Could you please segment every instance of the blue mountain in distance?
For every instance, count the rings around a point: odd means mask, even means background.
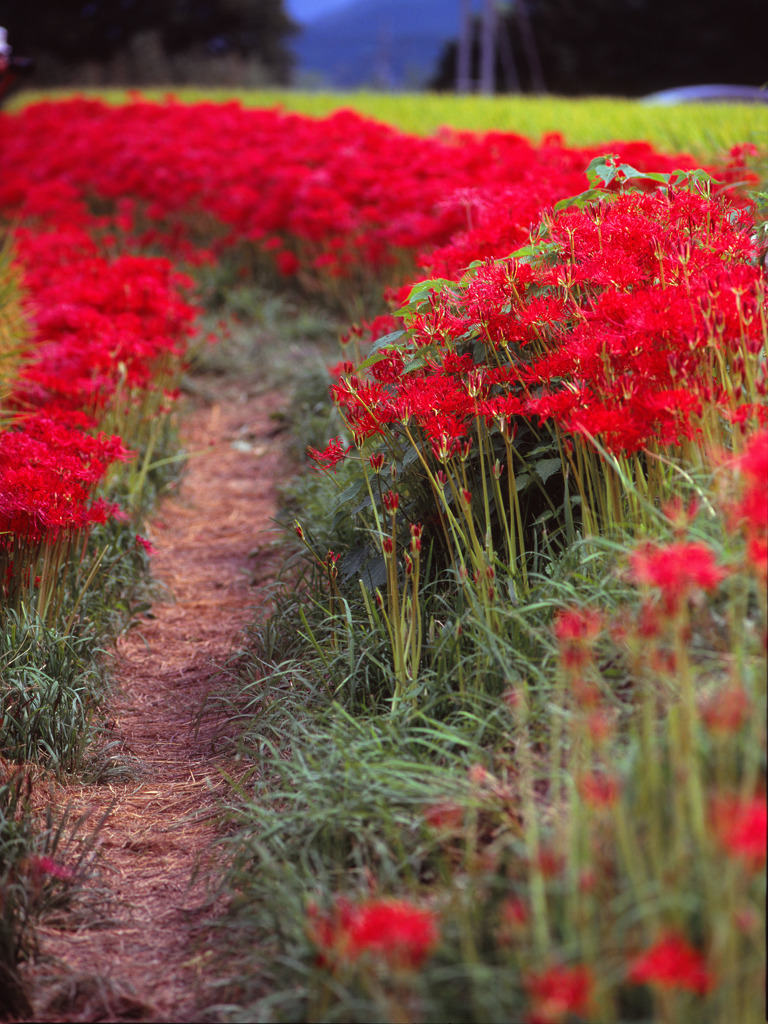
[[[290,45],[297,57],[296,84],[311,84],[339,88],[357,88],[367,86],[383,88],[421,88],[434,72],[444,43],[458,35],[460,15],[460,0],[350,0],[344,6],[316,16],[303,24],[301,33],[292,38]]]
[[[348,5],[351,0],[284,0],[284,7],[289,15],[300,24],[306,23],[335,9]]]

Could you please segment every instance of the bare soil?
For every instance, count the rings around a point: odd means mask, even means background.
[[[114,803],[100,834],[98,894],[81,909],[42,929],[40,954],[26,972],[36,1021],[194,1021],[203,1019],[202,1008],[217,1001],[206,942],[216,910],[205,868],[221,829],[217,813],[227,788],[221,770],[233,771],[213,742],[215,724],[205,719],[197,729],[198,713],[208,693],[220,686],[226,663],[242,640],[241,628],[268,609],[267,582],[274,578],[281,558],[273,522],[277,506],[276,482],[286,473],[287,448],[273,416],[285,405],[282,396],[274,392],[246,395],[231,384],[212,383],[216,397],[195,400],[184,430],[185,446],[194,452],[178,494],[163,502],[150,528],[154,573],[171,595],[119,641],[116,668],[116,692],[110,707],[113,729],[130,781],[68,788],[58,798],[79,813],[90,809],[94,820]]]

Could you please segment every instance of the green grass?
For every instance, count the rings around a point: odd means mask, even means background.
[[[458,96],[435,93],[307,92],[284,89],[242,90],[183,88],[142,89],[140,93],[149,99],[160,100],[171,92],[185,102],[225,102],[236,98],[247,107],[282,107],[286,110],[321,118],[345,106],[414,134],[429,135],[446,126],[461,130],[515,132],[538,142],[545,133],[560,132],[569,145],[593,145],[615,140],[644,139],[667,151],[689,152],[700,159],[711,158],[734,145],[749,142],[764,147],[768,145],[768,104],[685,104],[668,107],[646,106],[636,100],[604,97]],[[137,92],[120,89],[23,91],[7,107],[15,111],[36,100],[65,98],[75,95],[97,96],[111,103],[124,103]]]

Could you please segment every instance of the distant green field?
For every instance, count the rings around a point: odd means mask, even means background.
[[[700,159],[713,158],[738,143],[752,142],[768,153],[768,104],[687,104],[669,107],[646,106],[634,100],[603,98],[576,99],[557,97],[507,96],[483,97],[425,93],[414,94],[365,92],[331,93],[284,90],[247,90],[180,88],[172,91],[183,102],[238,100],[248,107],[279,107],[318,118],[345,106],[411,133],[430,134],[445,126],[474,131],[498,130],[518,133],[536,141],[548,132],[560,132],[570,145],[597,144],[620,139],[644,139],[667,151],[688,152]],[[7,105],[10,111],[40,99],[79,95],[99,96],[110,102],[125,102],[131,94],[125,89],[24,92]],[[146,98],[161,99],[171,90],[162,88],[140,90]]]

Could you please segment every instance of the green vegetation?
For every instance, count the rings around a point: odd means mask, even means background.
[[[569,466],[581,514],[567,518],[568,496],[551,494],[555,514],[523,518],[528,577],[521,586],[522,555],[504,549],[503,498],[494,486],[491,451],[504,462],[502,445],[477,415],[476,458],[459,451],[439,457],[443,477],[457,482],[453,499],[428,467],[429,445],[392,420],[321,475],[310,471],[286,489],[286,531],[296,513],[294,548],[270,621],[253,627],[250,650],[208,709],[228,720],[221,739],[247,768],[227,816],[228,913],[221,923],[221,997],[215,1011],[229,1021],[517,1020],[676,1021],[760,1020],[764,839],[765,594],[752,539],[732,527],[735,506],[757,482],[758,448],[721,421],[718,442],[657,451],[670,473],[655,478],[661,491],[597,445],[573,437]],[[424,518],[430,496],[450,524],[451,558],[407,526]],[[743,378],[764,380],[764,318],[744,362],[758,360]],[[440,306],[417,289],[403,326]],[[420,345],[398,340],[422,387]],[[451,293],[451,312],[459,323],[460,295],[475,286],[471,271]],[[516,474],[533,473],[543,452],[521,450]],[[479,330],[456,340],[456,352],[482,350]],[[420,465],[433,486],[419,496],[413,477]],[[327,405],[327,436],[339,433],[338,411]],[[531,267],[548,267],[531,248]],[[462,478],[475,500],[460,499]],[[731,461],[713,455],[732,444]],[[501,480],[514,472],[509,453]]]
[[[254,625],[224,684],[203,710],[221,724],[218,742],[238,767],[225,817],[220,895],[228,902],[214,951],[220,998],[207,1016],[223,1021],[569,1021],[757,1021],[765,952],[765,506],[765,292],[743,222],[716,209],[706,176],[693,172],[648,194],[649,177],[596,159],[592,177],[624,181],[631,196],[589,192],[550,216],[518,258],[479,261],[458,279],[415,288],[398,331],[338,380],[360,374],[337,409],[327,400],[331,376],[317,358],[338,322],[256,275],[238,286],[236,266],[200,271],[212,325],[229,333],[220,351],[198,348],[193,363],[213,373],[261,367],[267,380],[294,386],[289,417],[299,451],[335,438],[313,467],[283,488],[287,562],[273,593],[274,615]],[[403,127],[507,128],[538,138],[552,128],[579,144],[627,135],[710,159],[732,144],[763,140],[765,112],[752,108],[658,110],[620,101],[460,101],[438,97],[327,97],[279,93],[279,103],[318,103],[314,115],[346,103]],[[74,684],[35,703],[46,682],[21,657],[26,645],[44,643],[59,686],[80,653],[76,643],[9,616],[13,645],[0,653],[10,674],[8,751],[66,771],[93,709]],[[114,494],[139,509],[153,472],[174,466],[170,434],[154,434],[155,405],[138,412],[139,470],[114,473]],[[637,418],[666,428],[630,452],[600,444],[614,399],[632,386],[645,402]],[[586,364],[604,386],[587,393],[580,414],[597,413],[595,433],[551,414],[544,428],[524,402],[549,387],[562,408],[586,378]],[[12,847],[22,785],[9,776],[0,787],[0,850]],[[583,345],[577,369],[555,359],[547,377],[532,374],[535,361],[569,353],[568,340],[599,311],[609,311]],[[680,391],[663,374],[682,365],[698,432],[686,433]],[[651,341],[631,348],[616,343],[615,318],[626,313]],[[85,568],[121,561],[126,538],[94,536],[104,547]],[[446,397],[456,398],[456,434],[428,432]],[[74,585],[80,622],[107,615]],[[391,417],[386,404],[410,383],[412,403]],[[25,840],[0,869],[24,875]],[[365,392],[359,380],[387,359],[378,389]],[[0,956],[15,971],[21,946]],[[24,931],[13,918],[6,931],[15,943]],[[448,324],[435,342],[434,314]]]
[[[258,90],[196,89],[187,87],[175,89],[143,89],[140,94],[151,100],[160,100],[171,92],[184,103],[240,101],[246,107],[277,107],[314,117],[323,117],[344,106],[414,134],[431,134],[447,126],[457,130],[514,132],[538,142],[546,133],[560,132],[568,144],[577,146],[607,143],[612,140],[644,139],[667,151],[687,152],[706,162],[734,145],[751,142],[764,147],[768,141],[768,106],[740,104],[688,104],[672,107],[645,106],[637,101],[602,97],[582,99],[525,96],[467,97],[429,93],[410,94],[365,92],[336,93],[304,92],[282,89]],[[59,99],[74,95],[92,95],[111,103],[125,103],[135,92],[113,89],[96,91],[80,90],[27,91],[15,98],[8,108],[12,110],[41,99]]]

